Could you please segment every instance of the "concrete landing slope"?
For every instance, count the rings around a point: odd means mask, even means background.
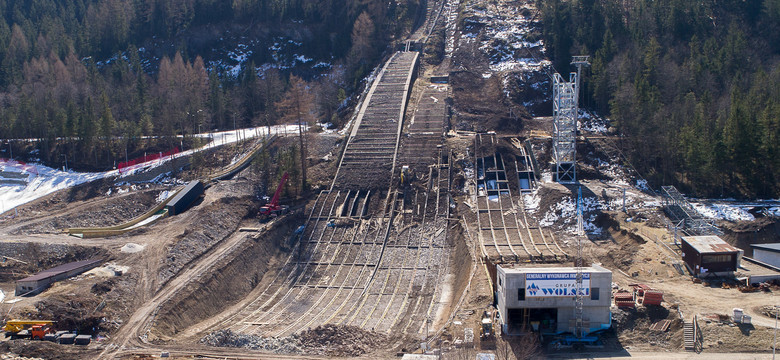
[[[360,110],[344,151],[342,158],[331,188],[336,189],[366,190],[373,189],[388,189],[392,177],[398,150],[398,146],[410,90],[415,77],[419,59],[419,52],[397,52],[388,61],[374,82]]]
[[[106,237],[116,235],[120,235],[130,231],[153,223],[170,215],[166,209],[166,207],[184,187],[180,187],[166,199],[147,212],[142,215],[124,223],[113,226],[105,227],[81,228],[69,228],[64,231],[71,235],[84,238],[91,238]],[[258,154],[277,139],[277,135],[273,135],[265,139],[254,144],[250,151],[236,162],[216,173],[208,176],[202,180],[206,184],[216,181],[230,178],[247,167],[254,158]]]

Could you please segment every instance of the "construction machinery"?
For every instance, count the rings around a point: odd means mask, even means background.
[[[6,335],[14,338],[31,337],[34,339],[43,339],[46,334],[54,333],[54,321],[48,320],[9,320],[2,329],[5,331]]]
[[[44,340],[44,337],[48,334],[54,334],[55,332],[53,325],[45,324],[36,324],[31,327],[31,338],[34,340]]]
[[[286,171],[283,175],[281,180],[273,197],[270,202],[260,208],[260,215],[267,217],[276,217],[283,214],[287,213],[289,211],[289,207],[285,205],[280,205],[279,200],[282,189],[289,177],[288,173]]]
[[[401,169],[400,180],[400,182],[401,186],[405,186],[410,184],[414,179],[414,175],[412,171],[408,165],[403,165]]]
[[[494,317],[495,311],[484,311],[482,317],[481,322],[480,341],[480,345],[482,349],[496,349],[496,335],[494,329],[494,325],[495,319]]]

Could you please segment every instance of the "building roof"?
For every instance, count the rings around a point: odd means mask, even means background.
[[[680,238],[687,243],[699,253],[734,253],[743,251],[722,240],[719,236],[709,235],[707,236],[686,236]]]
[[[754,249],[758,249],[767,251],[776,252],[780,253],[780,243],[770,243],[768,244],[751,244],[751,245]]]
[[[503,263],[502,265],[498,265],[507,273],[576,273],[577,269],[576,267],[537,267],[525,265],[513,267],[509,264],[506,268]],[[583,272],[592,273],[611,273],[611,271],[596,264],[590,265],[592,266],[582,268]]]
[[[97,264],[103,261],[102,259],[92,259],[89,260],[73,262],[62,265],[46,270],[40,272],[36,274],[23,279],[16,281],[19,282],[23,282],[38,281],[52,277],[67,272],[87,266]]]

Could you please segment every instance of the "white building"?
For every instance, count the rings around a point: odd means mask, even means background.
[[[780,267],[780,243],[772,243],[768,244],[750,244],[753,249],[753,259],[757,260],[762,262],[776,267]]]
[[[497,289],[499,320],[504,332],[510,335],[520,333],[524,327],[547,334],[571,332],[575,332],[576,271],[575,267],[527,267],[505,268],[500,265],[497,268]],[[582,294],[583,298],[583,329],[585,334],[611,327],[611,294],[612,272],[598,265],[583,268]]]

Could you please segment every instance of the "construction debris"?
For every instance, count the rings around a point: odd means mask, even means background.
[[[668,320],[662,320],[652,324],[649,329],[651,330],[655,330],[659,331],[664,332],[668,330],[671,323],[671,320],[666,319]]]
[[[370,331],[366,331],[354,326],[323,325],[313,329],[285,337],[272,337],[268,338],[260,336],[238,334],[228,329],[214,332],[201,339],[201,343],[212,346],[243,348],[268,351],[279,354],[303,354],[345,357],[360,356],[385,343],[387,339],[386,335]]]

